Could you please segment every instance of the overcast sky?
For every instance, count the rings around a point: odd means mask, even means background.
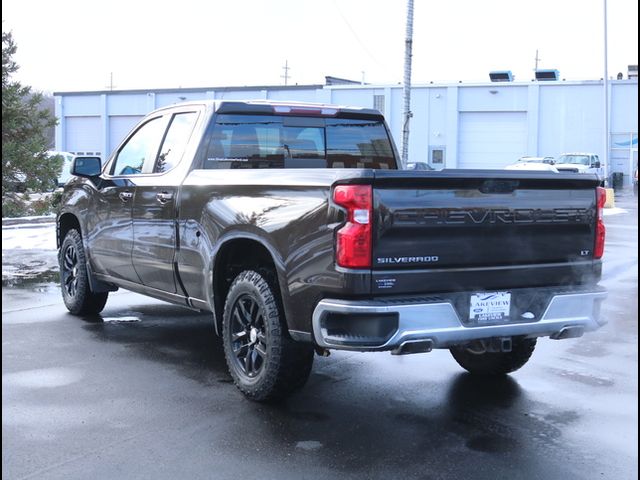
[[[186,0],[172,1],[112,0],[99,2],[88,0],[2,0],[3,31],[12,31],[19,50],[14,59],[21,65],[16,79],[43,91],[100,90],[109,88],[111,71],[115,89],[257,85],[282,85],[285,60],[290,68],[289,84],[323,84],[325,74],[373,83],[401,83],[403,75],[406,11],[406,0]],[[564,79],[600,79],[603,75],[604,29],[603,0],[415,0],[412,83],[486,81],[490,70],[512,70],[517,80],[530,80],[533,76],[535,54],[538,48],[541,68],[557,68]],[[638,64],[638,0],[608,0],[609,76],[627,72],[627,64]]]

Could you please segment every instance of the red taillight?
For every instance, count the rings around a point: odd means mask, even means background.
[[[372,238],[371,224],[372,214],[372,187],[368,185],[342,185],[334,188],[333,199],[336,204],[347,209],[347,224],[338,230],[336,240],[336,261],[339,266],[347,268],[371,268]]]
[[[601,187],[597,187],[596,194],[596,201],[597,213],[595,237],[594,259],[599,259],[603,257],[605,242],[605,226],[603,220],[603,211],[606,200],[606,190]]]

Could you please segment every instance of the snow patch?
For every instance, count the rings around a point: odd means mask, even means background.
[[[10,279],[28,279],[51,273],[50,278],[59,269],[57,256],[56,233],[55,223],[49,224],[22,224],[3,226],[2,231],[2,277],[3,281]]]
[[[611,208],[607,208],[603,209],[603,215],[606,216],[621,214],[628,213],[628,211],[624,209],[617,207],[613,207]]]
[[[19,225],[2,226],[2,250],[42,250],[57,251],[56,238],[56,231],[55,224],[36,224],[32,225],[28,224],[17,224]]]

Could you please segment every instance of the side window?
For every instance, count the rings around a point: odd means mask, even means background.
[[[176,113],[172,119],[165,137],[155,162],[154,169],[154,173],[162,173],[170,170],[180,162],[196,122],[198,116],[197,112]]]
[[[152,158],[156,155],[165,123],[161,117],[157,117],[142,125],[119,151],[110,174],[115,175],[133,175],[142,173],[145,161]]]

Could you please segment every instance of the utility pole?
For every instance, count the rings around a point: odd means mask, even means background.
[[[281,78],[284,78],[284,83],[285,87],[288,83],[290,66],[289,68],[288,66],[288,60],[285,61],[285,66],[281,68],[285,71],[284,75],[281,75]]]
[[[538,65],[540,60],[541,60],[538,55],[538,49],[536,49],[535,64],[534,72],[536,72],[538,69]]]
[[[113,72],[110,72],[110,78],[109,85],[106,87],[111,91],[113,91],[114,86],[113,81]]]
[[[402,140],[401,168],[403,169],[407,166],[409,141],[409,122],[412,115],[410,108],[411,80],[412,43],[413,25],[413,0],[408,0],[407,5],[406,35],[405,44],[404,79],[403,97],[404,101],[403,123]]]
[[[609,177],[609,145],[610,141],[609,130],[609,99],[608,74],[607,29],[607,0],[604,0],[604,75],[603,79],[604,97],[604,143],[603,168],[605,180],[606,182]],[[610,187],[613,185],[607,185]]]

